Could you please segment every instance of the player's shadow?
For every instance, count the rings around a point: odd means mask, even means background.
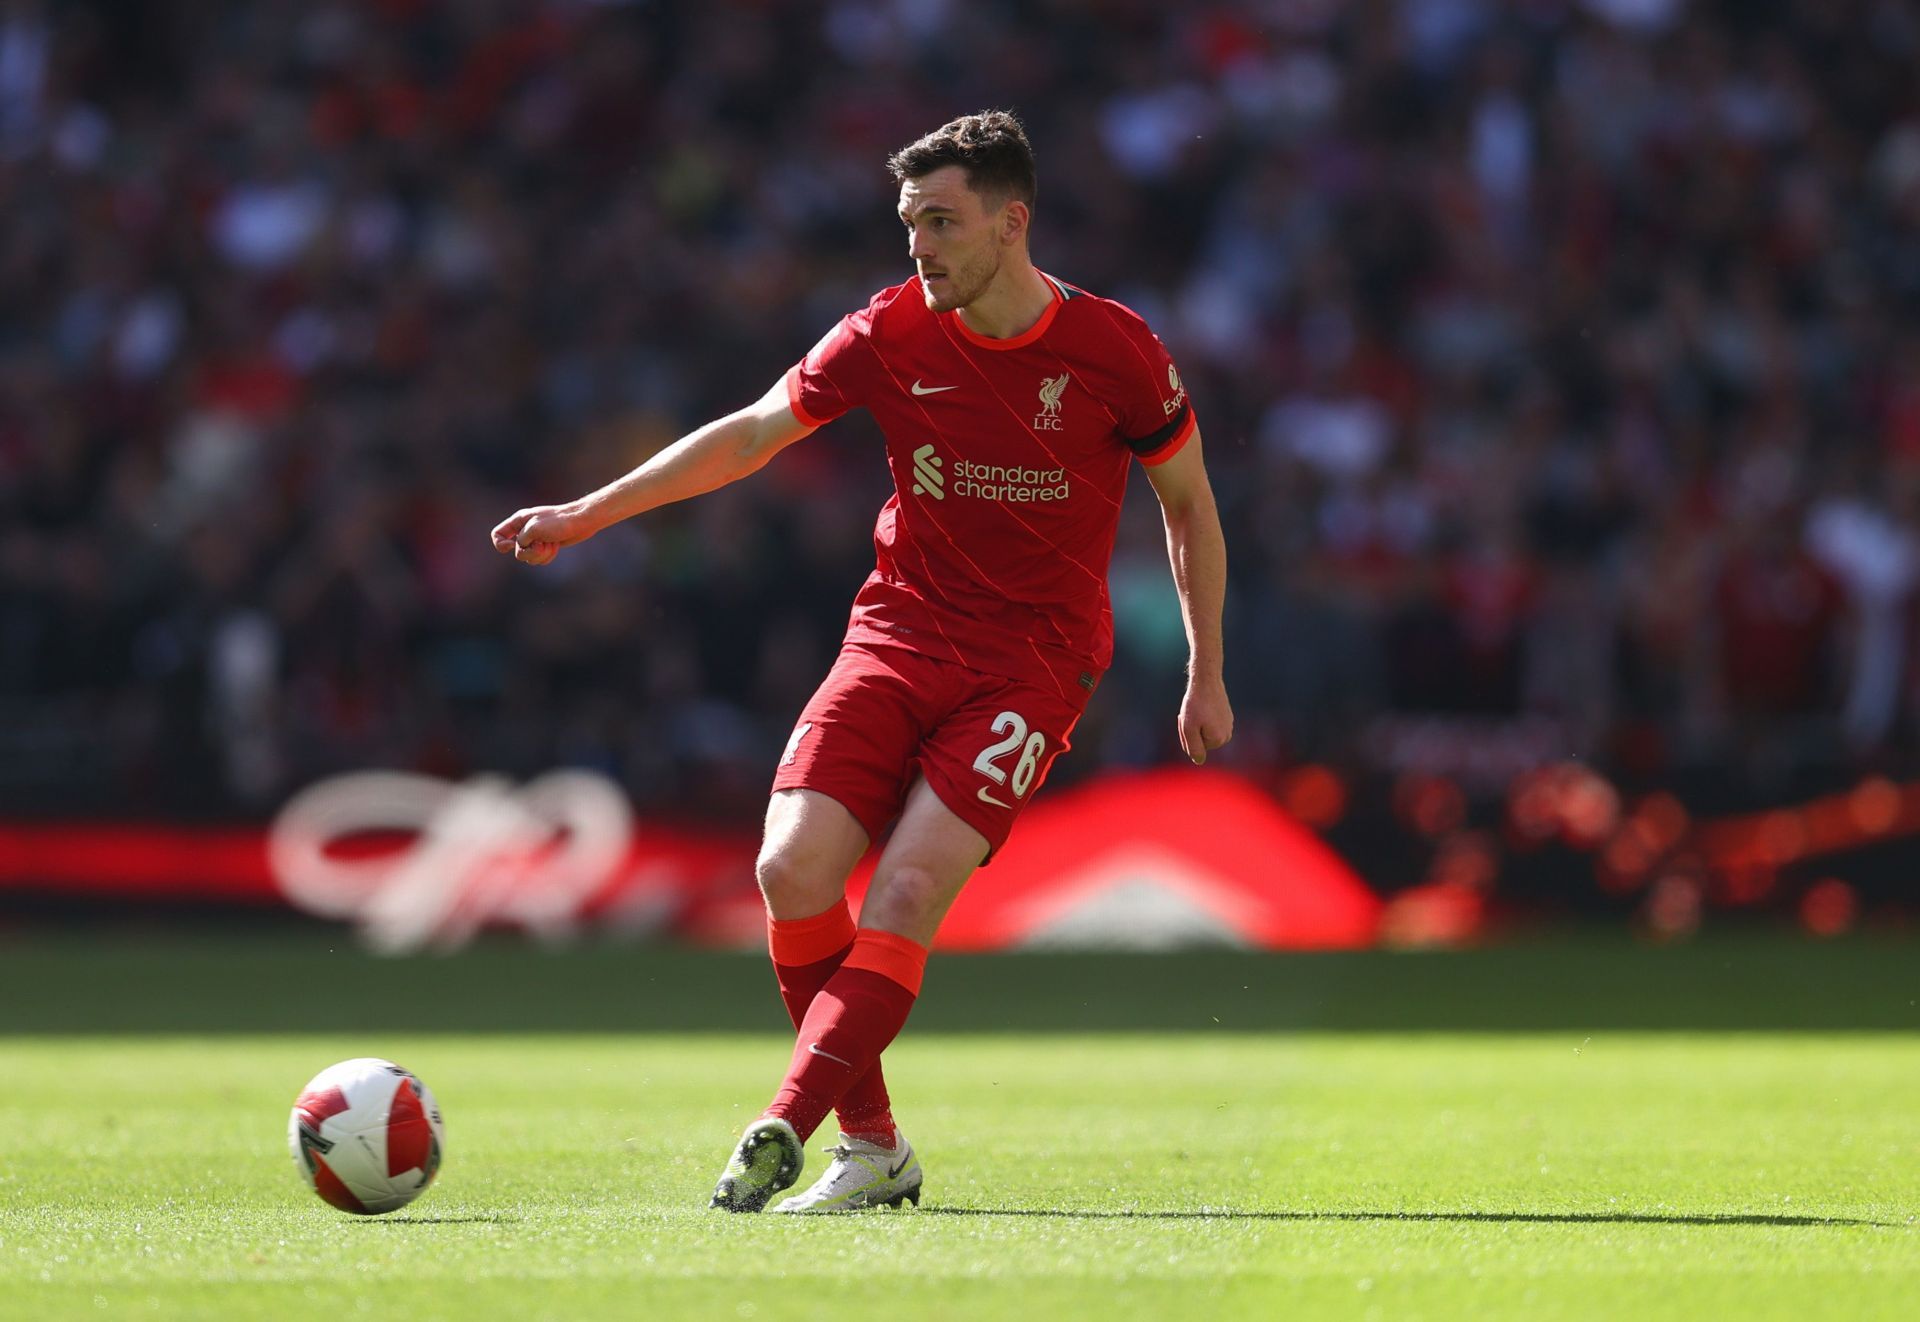
[[[492,1223],[507,1224],[519,1222],[521,1218],[514,1215],[495,1213],[480,1213],[467,1215],[416,1216],[390,1216],[367,1219],[363,1224],[374,1225],[430,1225]]]
[[[1299,1222],[1326,1221],[1455,1222],[1575,1224],[1595,1223],[1667,1225],[1808,1227],[1837,1226],[1888,1226],[1894,1223],[1856,1218],[1754,1213],[1714,1214],[1685,1214],[1573,1212],[1563,1213],[1396,1211],[1239,1211],[1228,1209],[1173,1210],[1118,1210],[927,1207],[920,1214],[991,1217],[1000,1216],[1083,1219],[1259,1220]]]

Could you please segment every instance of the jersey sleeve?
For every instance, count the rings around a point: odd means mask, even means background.
[[[1151,466],[1167,461],[1180,451],[1195,431],[1196,421],[1189,399],[1170,354],[1161,341],[1137,315],[1129,313],[1120,320],[1120,333],[1133,343],[1131,357],[1140,367],[1126,373],[1116,411],[1118,431],[1127,446],[1144,465]]]
[[[820,426],[865,403],[877,357],[871,342],[874,322],[873,305],[843,317],[800,361],[790,368],[785,379],[789,403],[797,417],[808,426]]]

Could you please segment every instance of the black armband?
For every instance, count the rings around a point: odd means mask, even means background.
[[[1186,424],[1191,413],[1191,403],[1182,401],[1181,406],[1163,427],[1143,438],[1123,438],[1131,451],[1138,456],[1145,456],[1158,450],[1174,438]]]

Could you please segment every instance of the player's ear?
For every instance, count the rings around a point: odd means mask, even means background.
[[[1000,229],[1002,242],[1011,244],[1019,241],[1027,236],[1031,215],[1028,204],[1017,198],[1010,198],[1001,210]]]

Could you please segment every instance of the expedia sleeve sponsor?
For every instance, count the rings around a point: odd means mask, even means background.
[[[1071,486],[1064,468],[1043,469],[980,464],[957,458],[952,465],[949,488],[954,494],[981,499],[1014,503],[1061,502],[1069,497]]]

